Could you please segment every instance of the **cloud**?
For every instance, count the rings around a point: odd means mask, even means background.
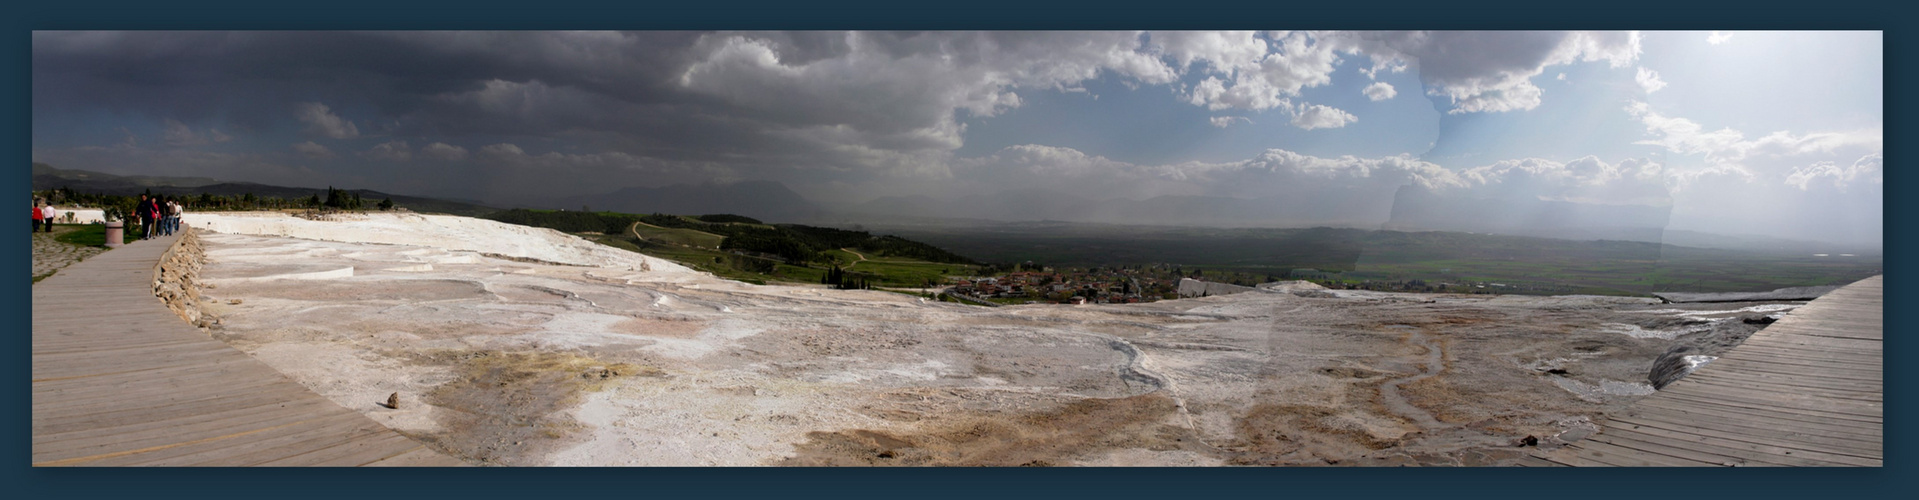
[[[1397,92],[1393,86],[1384,82],[1376,82],[1362,89],[1362,93],[1370,100],[1376,102],[1391,99],[1396,96]]]
[[[1266,110],[1291,105],[1289,97],[1299,95],[1301,89],[1329,84],[1338,58],[1332,46],[1318,41],[1313,34],[1305,32],[1282,32],[1268,35],[1270,42],[1256,38],[1252,32],[1231,32],[1219,34],[1173,33],[1167,51],[1183,68],[1195,61],[1204,61],[1208,73],[1214,73],[1187,93],[1187,102],[1213,110],[1232,109]]]
[[[301,142],[291,145],[293,150],[306,157],[316,159],[332,158],[336,154],[328,148],[312,141]]]
[[[161,137],[164,144],[175,146],[183,146],[205,144],[207,141],[194,132],[186,124],[170,119],[164,119]]]
[[[1205,71],[1217,74],[1230,75],[1243,71],[1254,71],[1267,55],[1269,44],[1254,31],[1157,31],[1150,34],[1152,42],[1160,51],[1173,59],[1176,69],[1183,71],[1189,70],[1196,64],[1203,65]]]
[[[1874,184],[1883,184],[1883,155],[1875,153],[1861,157],[1848,166],[1842,167],[1831,161],[1820,161],[1808,166],[1796,167],[1785,179],[1785,184],[1796,187],[1803,191],[1808,190],[1811,183],[1823,177],[1830,177],[1833,187],[1843,193],[1849,184],[1862,179],[1867,179]]]
[[[1244,123],[1249,124],[1253,123],[1250,118],[1237,116],[1218,116],[1209,118],[1211,125],[1218,128],[1225,128],[1238,123]]]
[[[413,155],[407,141],[397,140],[379,144],[360,154],[366,158],[380,161],[401,162],[409,161]]]
[[[791,41],[767,33],[718,33],[703,35],[690,50],[693,60],[671,80],[679,91],[704,97],[734,118],[735,125],[756,125],[779,141],[802,141],[824,151],[870,148],[905,154],[956,149],[962,144],[959,114],[989,118],[1024,104],[1017,89],[1073,91],[1083,82],[1108,74],[1146,84],[1169,84],[1178,74],[1143,46],[1140,32],[973,32],[900,33],[852,32],[832,34],[835,48],[801,56]]]
[[[497,158],[512,158],[525,156],[524,151],[519,147],[510,143],[501,143],[481,147],[480,154]]]
[[[1717,31],[1712,31],[1707,38],[1708,43],[1712,45],[1717,45],[1729,41],[1733,35],[1731,32]]]
[[[1326,128],[1340,128],[1357,121],[1357,117],[1337,108],[1321,105],[1302,104],[1296,110],[1291,125],[1307,130]]]
[[[233,137],[216,129],[209,129],[210,137],[213,142],[218,143],[224,143],[233,140]]]
[[[437,159],[447,161],[458,161],[465,160],[468,156],[468,152],[465,148],[438,142],[426,146],[421,149],[422,154]]]
[[[1649,94],[1657,91],[1668,85],[1664,81],[1660,79],[1659,74],[1655,71],[1640,67],[1637,71],[1635,80],[1645,92]]]
[[[1850,158],[1876,158],[1883,152],[1883,130],[1876,128],[1837,132],[1820,132],[1797,134],[1787,131],[1778,131],[1750,141],[1743,132],[1728,127],[1709,131],[1702,125],[1686,118],[1666,116],[1655,111],[1646,102],[1632,101],[1624,109],[1645,126],[1649,137],[1635,143],[1660,147],[1672,153],[1699,157],[1704,165],[1696,169],[1674,172],[1675,189],[1683,189],[1698,177],[1706,175],[1731,175],[1750,180],[1766,177],[1787,179],[1786,183],[1804,188],[1809,179],[1858,171],[1865,163],[1855,162],[1855,167],[1839,168],[1833,159],[1804,166],[1802,157],[1855,155]],[[1855,175],[1838,177],[1838,183],[1849,182]]]
[[[1368,55],[1376,69],[1408,64],[1417,67],[1430,95],[1447,99],[1454,106],[1448,113],[1501,112],[1533,109],[1539,105],[1542,91],[1529,80],[1549,67],[1573,63],[1606,61],[1613,69],[1629,65],[1639,57],[1641,35],[1637,32],[1432,32],[1335,32],[1322,35],[1326,43],[1342,52]]]
[[[299,121],[308,124],[307,132],[335,139],[344,139],[358,137],[359,131],[355,124],[340,117],[332,112],[328,106],[316,102],[300,103],[296,108],[296,116]]]
[[[1171,195],[1206,195],[1244,198],[1301,197],[1333,205],[1360,191],[1389,201],[1400,186],[1416,186],[1444,194],[1479,198],[1530,199],[1616,205],[1669,206],[1673,201],[1668,187],[1670,170],[1658,162],[1636,157],[1609,163],[1591,155],[1567,162],[1535,158],[1507,160],[1460,170],[1450,169],[1406,155],[1367,158],[1350,156],[1322,157],[1273,148],[1249,159],[1219,163],[1195,162],[1147,165],[1114,160],[1069,148],[1031,144],[1009,147],[987,156],[955,159],[956,179],[985,192],[1013,189],[1045,189],[1093,199],[1131,198],[1138,199]]]

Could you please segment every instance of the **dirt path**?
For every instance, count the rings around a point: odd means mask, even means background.
[[[863,262],[868,260],[864,255],[854,251],[849,248],[841,248],[840,250],[850,253],[856,256],[859,260],[854,262],[847,265],[846,269],[850,269],[855,266],[859,262]]]
[[[54,232],[33,232],[32,237],[32,277],[37,278],[50,275],[60,269],[105,251],[104,248],[80,246],[55,241],[55,236],[76,230],[77,228],[69,226],[56,226]]]

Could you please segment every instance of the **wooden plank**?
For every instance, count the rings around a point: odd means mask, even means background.
[[[1761,465],[1773,465],[1771,464],[1756,464],[1740,458],[1724,456],[1681,447],[1676,447],[1664,442],[1651,442],[1634,438],[1641,437],[1623,433],[1592,435],[1586,439],[1610,443],[1622,447],[1634,449],[1649,455],[1656,455],[1681,462],[1676,466],[1711,467],[1719,467]]]
[[[32,463],[36,466],[172,465],[258,463],[317,465],[465,465],[381,426],[363,415],[335,404],[263,364],[188,325],[150,293],[160,259],[179,239],[175,237],[124,247],[75,264],[34,285],[32,357]],[[110,307],[116,314],[103,317],[96,312]]]
[[[1535,454],[1540,461],[1573,465],[1671,465],[1678,463],[1804,466],[1883,466],[1883,276],[1877,276],[1843,287],[1801,307],[1757,333],[1719,359],[1628,408],[1600,420],[1600,433],[1560,450]]]
[[[317,433],[334,434],[346,432],[360,423],[342,419],[315,419],[281,427],[271,428],[236,438],[195,442],[167,448],[150,450],[140,453],[106,458],[85,464],[91,466],[122,466],[131,465],[150,466],[253,465],[257,463],[237,463],[231,460],[221,461],[226,458],[266,450],[268,455],[277,456],[303,451],[293,446],[310,439]]]
[[[1883,392],[1878,384],[1861,386],[1844,383],[1823,382],[1818,378],[1810,376],[1789,377],[1769,376],[1746,372],[1736,379],[1730,378],[1723,372],[1697,377],[1686,377],[1694,385],[1710,387],[1714,391],[1737,391],[1743,394],[1763,394],[1781,389],[1788,389],[1791,395],[1807,400],[1832,400],[1855,401],[1863,403],[1883,403]],[[1841,401],[1831,401],[1835,404],[1845,404]]]
[[[1675,404],[1670,400],[1637,404],[1631,408],[1608,417],[1639,417],[1659,419],[1676,423],[1688,423],[1712,420],[1721,420],[1736,426],[1742,426],[1750,424],[1788,427],[1796,431],[1820,433],[1824,435],[1850,437],[1863,440],[1882,435],[1881,427],[1876,425],[1843,425],[1834,421],[1795,420],[1792,415],[1781,413],[1744,413],[1725,411],[1700,405],[1687,406]]]
[[[1656,453],[1649,453],[1641,449],[1627,447],[1592,438],[1600,436],[1592,436],[1586,439],[1570,444],[1583,451],[1582,456],[1617,466],[1642,467],[1693,466],[1701,465],[1699,462],[1672,457]]]
[[[459,461],[422,445],[397,455],[365,464],[363,466],[382,467],[440,467],[462,465]],[[1550,465],[1557,465],[1541,460],[1537,461]]]
[[[1870,458],[1882,455],[1883,449],[1877,440],[1866,440],[1837,437],[1828,437],[1781,429],[1756,429],[1751,426],[1735,426],[1728,422],[1714,422],[1712,426],[1700,426],[1693,422],[1676,423],[1642,417],[1622,417],[1608,418],[1615,426],[1623,425],[1635,430],[1649,427],[1693,433],[1699,436],[1734,440],[1777,447]]]
[[[1514,460],[1511,465],[1521,467],[1566,467],[1566,465],[1530,455],[1526,455]]]
[[[1606,428],[1602,432],[1625,436],[1644,435],[1646,441],[1667,441],[1672,446],[1682,446],[1704,452],[1744,458],[1752,461],[1773,463],[1783,465],[1816,466],[1850,465],[1863,466],[1879,466],[1881,460],[1813,450],[1789,448],[1741,440],[1701,435],[1694,429],[1671,430],[1642,425],[1637,427],[1619,426]]]
[[[1671,391],[1672,397],[1685,397],[1702,398],[1751,405],[1756,408],[1777,408],[1807,415],[1817,415],[1861,421],[1879,422],[1879,414],[1868,414],[1857,409],[1836,409],[1837,401],[1786,392],[1770,393],[1759,391],[1724,389],[1720,387],[1694,383],[1682,385],[1683,379],[1678,383],[1674,383],[1661,392]]]

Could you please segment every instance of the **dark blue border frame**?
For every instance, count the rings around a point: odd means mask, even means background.
[[[30,33],[34,30],[91,29],[1006,29],[1232,29],[1294,27],[1349,29],[1754,29],[1886,31],[1887,144],[1907,144],[1913,102],[1901,93],[1913,80],[1915,12],[1882,2],[1676,1],[1608,0],[1577,7],[1544,6],[1542,1],[1438,2],[1379,0],[1309,6],[1242,0],[1152,5],[1138,0],[1053,2],[992,0],[923,6],[877,1],[838,1],[799,6],[773,1],[697,1],[644,6],[605,1],[546,1],[530,7],[498,0],[398,2],[353,0],[281,7],[229,0],[174,1],[167,5],[121,0],[67,2],[44,0],[36,5],[11,5],[4,16],[3,85],[1,142],[23,171],[30,161]],[[790,497],[1166,496],[1247,495],[1258,497],[1351,496],[1610,498],[1624,496],[1891,497],[1913,485],[1913,432],[1898,425],[1886,426],[1887,468],[1876,469],[1755,470],[1337,469],[733,469],[565,469],[445,470],[37,469],[29,467],[29,284],[4,289],[13,382],[5,388],[5,432],[4,491],[13,498],[133,497],[408,498],[445,497],[649,497],[767,495]],[[1912,329],[1895,322],[1887,344],[1888,417],[1910,416],[1913,370],[1899,361],[1916,350],[1896,332]],[[1904,219],[1914,205],[1900,196],[1887,197],[1887,225]],[[1910,250],[1909,235],[1886,230],[1888,257]],[[1912,185],[1896,160],[1885,170],[1889,190]],[[1911,297],[1895,285],[1888,294],[1889,310],[1904,311]],[[28,189],[28,178],[20,171],[2,181],[11,189]],[[5,252],[27,261],[29,246],[17,242]]]

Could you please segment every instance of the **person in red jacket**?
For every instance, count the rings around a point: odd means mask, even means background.
[[[43,223],[43,210],[44,202],[36,199],[33,208],[33,232],[39,232]]]

